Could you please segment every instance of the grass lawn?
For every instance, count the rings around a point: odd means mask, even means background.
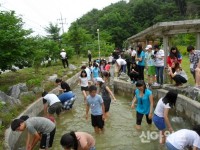
[[[80,71],[80,68],[82,61],[86,61],[86,58],[85,58],[74,56],[73,58],[69,59],[69,64],[72,64],[78,67],[78,69],[74,71],[72,71],[72,74],[68,75],[66,74],[70,71],[71,72],[68,68],[63,68],[61,61],[58,62],[49,67],[41,67],[37,73],[35,73],[35,69],[33,68],[27,68],[20,70],[16,72],[10,72],[3,74],[0,75],[0,90],[5,92],[7,93],[10,86],[20,83],[26,83],[30,91],[33,87],[42,87],[45,89],[44,90],[48,91],[56,87],[55,83],[48,81],[48,77],[54,74],[57,74],[59,78],[61,78],[64,80],[66,80],[72,76],[79,71]],[[2,105],[4,104],[0,103],[0,119],[2,119],[2,124],[0,127],[0,147],[4,147],[1,145],[3,144],[4,136],[5,129],[10,125],[11,120],[15,118],[30,104],[34,102],[37,98],[41,97],[41,93],[37,93],[39,94],[33,97],[23,97],[21,100],[22,105],[11,106],[8,104]]]

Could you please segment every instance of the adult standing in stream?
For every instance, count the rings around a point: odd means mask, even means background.
[[[135,91],[135,95],[132,102],[131,108],[133,109],[135,108],[135,104],[137,101],[136,114],[136,129],[141,129],[141,127],[142,119],[144,115],[146,116],[146,120],[149,125],[153,124],[152,123],[153,106],[153,98],[152,91],[146,88],[146,85],[144,81],[142,80],[140,80],[136,82],[136,85],[137,89]]]

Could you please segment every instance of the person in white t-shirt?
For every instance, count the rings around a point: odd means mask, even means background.
[[[127,64],[125,60],[121,58],[120,58],[116,60],[116,64],[118,68],[118,72],[120,72],[121,69],[122,71],[122,72],[126,73],[126,64]]]
[[[136,53],[137,55],[136,49],[135,51],[132,47],[131,49],[131,53],[132,63],[135,63]]]
[[[160,49],[159,45],[154,45],[154,51],[155,49],[154,54],[155,59],[156,75],[157,83],[161,85],[163,84],[163,79],[164,63],[164,50]]]
[[[62,110],[62,104],[58,97],[55,94],[51,93],[47,94],[49,93],[45,91],[42,93],[44,108],[44,115],[48,117],[54,114],[55,112],[59,118],[59,116]]]
[[[65,66],[65,62],[68,68],[68,61],[67,54],[64,49],[62,49],[60,54],[63,65],[64,68],[66,68]]]
[[[167,126],[169,131],[172,132],[173,132],[173,129],[170,122],[168,117],[169,109],[173,108],[175,106],[178,94],[177,93],[173,91],[169,91],[165,96],[166,97],[161,98],[158,102],[154,112],[153,121],[157,128],[159,129],[160,133],[160,142],[161,144],[165,143],[165,134],[166,124]]]
[[[200,125],[196,125],[192,130],[186,129],[182,129],[177,131],[173,133],[168,136],[166,142],[166,146],[168,150],[183,150],[189,147],[193,148],[191,149],[194,150],[199,150],[200,148]]]
[[[84,70],[82,70],[79,78],[79,80],[80,78],[79,83],[81,87],[81,90],[83,94],[84,98],[84,103],[86,103],[86,98],[88,94],[88,83],[87,72]]]
[[[108,63],[109,61],[112,65],[113,61],[113,59],[112,52],[108,59]]]

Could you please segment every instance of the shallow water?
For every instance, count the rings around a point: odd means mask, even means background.
[[[90,120],[86,122],[85,115],[85,106],[83,103],[83,98],[80,89],[80,87],[76,87],[73,91],[77,94],[77,99],[75,102],[73,109],[63,114],[58,118],[56,120],[56,124],[57,128],[53,146],[52,150],[60,150],[62,149],[59,143],[62,135],[67,132],[72,131],[82,131],[87,132],[93,135],[96,140],[96,149],[99,150],[159,150],[165,150],[164,146],[160,145],[158,139],[156,138],[158,131],[154,125],[151,126],[147,125],[145,116],[143,119],[142,126],[142,131],[138,131],[134,128],[135,124],[136,112],[130,108],[132,98],[118,95],[116,93],[117,103],[111,103],[110,114],[110,118],[106,121],[105,126],[105,132],[99,135],[95,134],[92,126]],[[183,128],[190,128],[191,126],[190,121],[183,118],[175,115],[175,110],[171,114],[171,121],[174,131]],[[23,150],[25,145],[25,134],[23,134],[17,145],[15,150]],[[140,138],[141,135],[145,135],[147,138],[142,137]]]

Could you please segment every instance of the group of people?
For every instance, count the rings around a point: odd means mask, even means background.
[[[131,108],[135,109],[135,105],[137,102],[136,111],[136,129],[140,130],[143,116],[145,115],[146,117],[147,124],[151,125],[152,123],[153,122],[159,131],[160,144],[164,144],[165,143],[168,150],[182,150],[186,148],[187,147],[191,147],[195,150],[196,150],[200,149],[200,125],[196,125],[193,129],[189,130],[190,129],[182,129],[175,132],[174,131],[170,122],[169,117],[169,113],[170,109],[174,108],[175,106],[178,94],[174,91],[170,91],[163,97],[159,99],[155,108],[153,112],[153,105],[154,101],[153,100],[152,91],[146,87],[146,83],[142,80],[140,80],[136,82],[136,86],[137,88],[134,93],[134,97],[132,103]],[[167,133],[168,130],[171,134],[170,135],[166,137]]]
[[[183,69],[181,65],[182,61],[182,56],[178,49],[175,46],[170,48],[169,54],[167,57],[166,62],[167,66],[163,66],[165,65],[165,58],[164,60],[165,55],[164,50],[160,49],[160,45],[147,45],[145,49],[144,50],[142,46],[143,45],[139,44],[136,47],[136,51],[132,48],[122,52],[118,52],[116,56],[116,52],[112,53],[113,61],[116,62],[116,72],[120,73],[121,72],[127,73],[133,83],[138,80],[144,80],[144,71],[146,68],[148,78],[148,82],[147,80],[149,86],[154,85],[156,86],[163,85],[163,74],[166,69],[170,79],[175,81],[175,86],[180,86],[185,83],[187,83],[188,79],[186,72]],[[194,78],[195,82],[195,86],[200,89],[200,62],[199,64],[200,52],[196,50],[195,50],[193,46],[189,46],[188,45],[187,50],[189,52],[190,64],[190,70]]]
[[[89,110],[91,110],[91,124],[94,128],[95,133],[100,133],[104,131],[105,122],[109,117],[109,113],[111,100],[117,101],[109,86],[109,77],[113,75],[113,67],[119,72],[128,73],[130,77],[136,86],[132,103],[131,108],[134,109],[136,104],[136,129],[141,130],[141,125],[144,114],[146,117],[146,121],[150,126],[153,122],[160,132],[160,143],[164,144],[165,142],[168,150],[180,150],[189,146],[196,150],[200,149],[200,125],[196,125],[193,129],[182,129],[174,132],[168,116],[169,116],[169,111],[175,106],[178,95],[175,91],[170,91],[158,101],[154,110],[153,106],[154,102],[152,92],[146,85],[144,81],[144,68],[148,69],[148,84],[163,84],[164,56],[164,51],[160,49],[158,45],[154,45],[154,52],[151,45],[147,45],[146,50],[148,51],[143,51],[141,45],[137,45],[137,52],[132,49],[130,51],[126,51],[124,55],[119,56],[116,51],[110,56],[108,61],[102,59],[93,61],[93,65],[90,61],[89,66],[85,65],[81,67],[81,72],[79,78],[79,83],[83,96],[83,101],[86,107],[86,112],[85,116],[87,121],[89,117]],[[58,78],[56,82],[61,88],[61,94],[59,95],[52,94],[45,92],[42,93],[44,108],[44,113],[46,117],[33,117],[23,116],[18,119],[15,119],[11,124],[11,129],[14,131],[21,131],[28,130],[28,136],[26,144],[26,150],[32,150],[39,140],[40,142],[40,149],[47,149],[52,146],[54,137],[56,130],[56,124],[53,114],[56,113],[58,117],[62,111],[71,109],[76,98],[75,94],[71,90],[70,86],[65,82]],[[95,139],[89,134],[85,132],[74,132],[72,131],[61,136],[60,143],[64,149],[87,150],[95,150]],[[168,71],[171,78],[175,81],[177,86],[181,85],[183,83],[187,82],[187,77],[181,66],[181,60],[182,58],[176,47],[172,47],[169,55],[167,59]],[[199,64],[200,53],[192,47],[188,47],[188,52],[190,52],[191,71],[196,79],[198,78]],[[170,131],[170,135],[166,137],[166,130]],[[139,76],[135,76],[136,73]]]

